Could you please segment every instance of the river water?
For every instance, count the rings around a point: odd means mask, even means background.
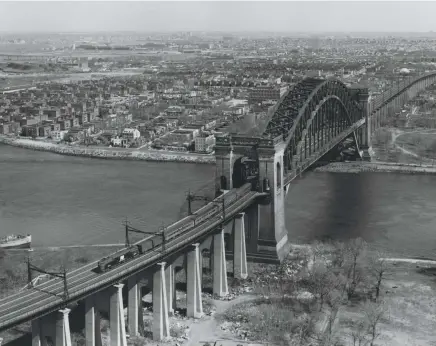
[[[215,166],[174,163],[110,161],[63,156],[0,145],[0,236],[12,233],[32,234],[34,247],[116,243],[124,243],[123,220],[127,217],[133,225],[143,229],[154,230],[180,217],[186,209],[185,197],[188,189],[195,190],[213,182]],[[422,257],[434,258],[436,247],[436,176],[371,173],[359,174],[319,173],[310,172],[293,184],[286,200],[286,222],[290,240],[295,243],[305,243],[322,238],[343,239],[360,236],[393,256]]]

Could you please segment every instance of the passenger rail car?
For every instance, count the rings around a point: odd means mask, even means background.
[[[190,216],[181,220],[146,238],[131,246],[106,257],[98,262],[98,271],[104,272],[116,266],[142,254],[151,251],[165,251],[165,243],[176,238],[185,233],[189,230],[200,225],[205,222],[217,217],[223,218],[223,208],[227,208],[236,202],[240,198],[244,196],[251,191],[251,184],[248,183],[237,189],[232,190],[217,198],[213,201]]]
[[[143,249],[141,245],[134,245],[127,248],[121,250],[102,259],[98,263],[98,269],[100,272],[104,272],[114,267],[139,255],[143,253]]]

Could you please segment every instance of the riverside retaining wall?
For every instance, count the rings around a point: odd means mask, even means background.
[[[49,152],[64,155],[103,159],[134,160],[150,161],[169,162],[176,162],[210,164],[215,164],[215,157],[206,155],[194,155],[163,152],[139,151],[131,150],[132,151],[115,150],[95,148],[86,148],[74,146],[63,145],[37,141],[28,139],[19,139],[0,136],[0,143],[22,148]]]
[[[332,163],[325,166],[319,167],[314,170],[320,172],[345,173],[377,172],[394,173],[423,174],[436,174],[436,166],[421,165],[409,164],[393,163],[385,162],[361,162],[357,163],[351,162],[345,163]]]

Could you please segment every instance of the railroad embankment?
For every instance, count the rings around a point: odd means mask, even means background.
[[[165,152],[130,150],[125,150],[93,148],[87,148],[76,146],[64,145],[27,139],[2,136],[0,136],[0,143],[22,148],[49,152],[64,155],[103,159],[112,159],[127,160],[146,161],[175,162],[213,164],[215,163],[215,157],[207,155],[186,154],[186,153],[181,154],[177,153]]]
[[[436,174],[436,166],[428,165],[413,164],[401,163],[379,162],[336,162],[315,169],[316,172],[350,173],[373,172],[399,173],[420,174]]]

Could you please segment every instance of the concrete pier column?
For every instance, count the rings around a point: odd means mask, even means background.
[[[72,310],[65,308],[67,309],[59,310],[58,313],[56,320],[56,343],[55,341],[56,346],[72,346],[71,339],[69,320],[69,312]]]
[[[140,299],[140,288],[136,278],[137,277],[133,276],[128,279],[128,329],[130,337],[134,337],[139,335],[139,323],[143,323],[143,321],[139,321],[139,309],[142,309],[142,305]]]
[[[176,307],[176,291],[175,272],[175,268],[173,265],[169,265],[165,270],[166,290],[167,303],[168,311],[169,314],[173,314]]]
[[[170,336],[169,325],[168,311],[167,296],[166,286],[165,267],[166,262],[158,263],[158,270],[154,273],[153,278],[153,289],[152,293],[153,297],[153,327],[152,325],[153,340],[159,341]]]
[[[190,317],[199,318],[203,315],[202,300],[202,294],[200,281],[199,250],[199,244],[197,243],[192,245],[194,249],[190,251],[187,256],[187,316]]]
[[[127,342],[126,335],[124,315],[123,300],[122,292],[123,284],[115,284],[112,290],[110,297],[110,346],[127,346]]]
[[[90,296],[85,299],[85,346],[101,346],[102,344],[101,338],[100,321],[100,317],[99,312],[96,306],[95,296]]]
[[[32,320],[31,324],[32,338],[32,346],[45,346],[46,344],[43,339],[44,339],[44,334],[43,336],[42,330],[41,319],[34,319],[36,320]]]
[[[204,287],[202,286],[203,282],[203,255],[201,251],[199,253],[199,264],[200,272],[200,276],[199,278],[201,287]]]
[[[248,274],[246,248],[245,223],[244,219],[245,213],[239,213],[235,219],[234,238],[235,247],[234,250],[234,262],[233,267],[234,273],[234,277],[238,279],[246,279],[248,276]]]
[[[224,230],[223,228],[219,234],[214,235],[213,242],[213,255],[214,259],[213,264],[213,293],[221,297],[227,295],[228,295],[227,271],[226,264],[225,247],[224,234]]]

